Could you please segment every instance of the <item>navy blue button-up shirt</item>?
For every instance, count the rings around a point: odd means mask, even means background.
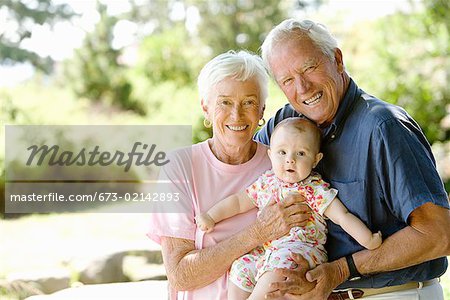
[[[446,193],[442,182],[436,170],[435,163],[430,146],[417,123],[400,107],[387,103],[365,93],[351,80],[347,91],[339,107],[332,124],[323,129],[323,140],[321,150],[325,156],[317,167],[317,171],[338,191],[338,196],[350,212],[357,216],[374,232],[381,231],[384,239],[407,226],[407,219],[412,211],[425,203],[430,202],[443,207],[449,207]],[[447,259],[444,257],[403,269],[369,276],[357,281],[343,283],[339,288],[352,287],[379,287],[397,285],[412,281],[422,281],[434,278],[443,274],[447,268]],[[329,231],[326,247],[330,261],[364,249],[338,225],[327,220]],[[287,103],[255,136],[255,140],[268,145],[271,134],[276,124],[286,118],[300,115]]]

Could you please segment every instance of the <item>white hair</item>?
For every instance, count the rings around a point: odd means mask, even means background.
[[[266,66],[270,69],[269,63],[269,59],[275,46],[279,43],[287,40],[288,39],[295,38],[299,39],[306,36],[310,38],[315,45],[327,56],[333,61],[335,60],[335,50],[338,46],[336,39],[335,39],[324,25],[310,20],[303,20],[287,19],[282,22],[271,30],[265,39],[261,47],[262,58]]]
[[[207,103],[209,94],[212,87],[219,82],[228,77],[232,78],[239,81],[244,81],[255,78],[259,84],[260,95],[259,95],[261,107],[264,107],[268,92],[268,75],[261,58],[257,55],[242,50],[236,53],[236,52],[232,50],[217,56],[208,62],[202,69],[198,77],[198,85],[199,93],[205,104]]]

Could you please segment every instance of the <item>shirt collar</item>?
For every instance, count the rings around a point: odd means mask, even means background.
[[[350,78],[349,85],[343,99],[339,105],[336,115],[332,122],[329,126],[322,128],[323,137],[334,136],[341,125],[342,126],[344,122],[351,110],[352,106],[357,98],[359,97],[361,93],[358,88],[355,82]]]

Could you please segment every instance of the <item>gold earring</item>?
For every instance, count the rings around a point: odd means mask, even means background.
[[[259,126],[263,126],[266,122],[264,118],[262,118],[258,123]],[[262,119],[262,124],[260,124],[260,122]]]
[[[203,121],[203,124],[205,128],[211,128],[212,126],[212,122],[205,118]]]

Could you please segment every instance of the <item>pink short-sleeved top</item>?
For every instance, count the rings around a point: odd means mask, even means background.
[[[253,183],[259,176],[271,167],[267,152],[267,147],[258,143],[257,151],[252,159],[242,165],[229,165],[218,160],[211,151],[207,140],[188,148],[184,148],[174,152],[169,156],[170,162],[160,170],[160,179],[174,181],[173,188],[180,196],[179,204],[184,206],[182,210],[187,213],[167,213],[151,214],[149,231],[146,235],[159,244],[161,236],[166,236],[194,240],[196,249],[201,249],[213,246],[240,231],[247,226],[254,222],[257,213],[256,209],[219,222],[211,233],[205,233],[197,228],[193,218],[198,214],[206,211],[218,202],[230,195],[239,192]],[[201,300],[205,299],[218,300],[227,300],[227,273],[208,286],[191,291],[178,292],[176,299],[191,300]]]

